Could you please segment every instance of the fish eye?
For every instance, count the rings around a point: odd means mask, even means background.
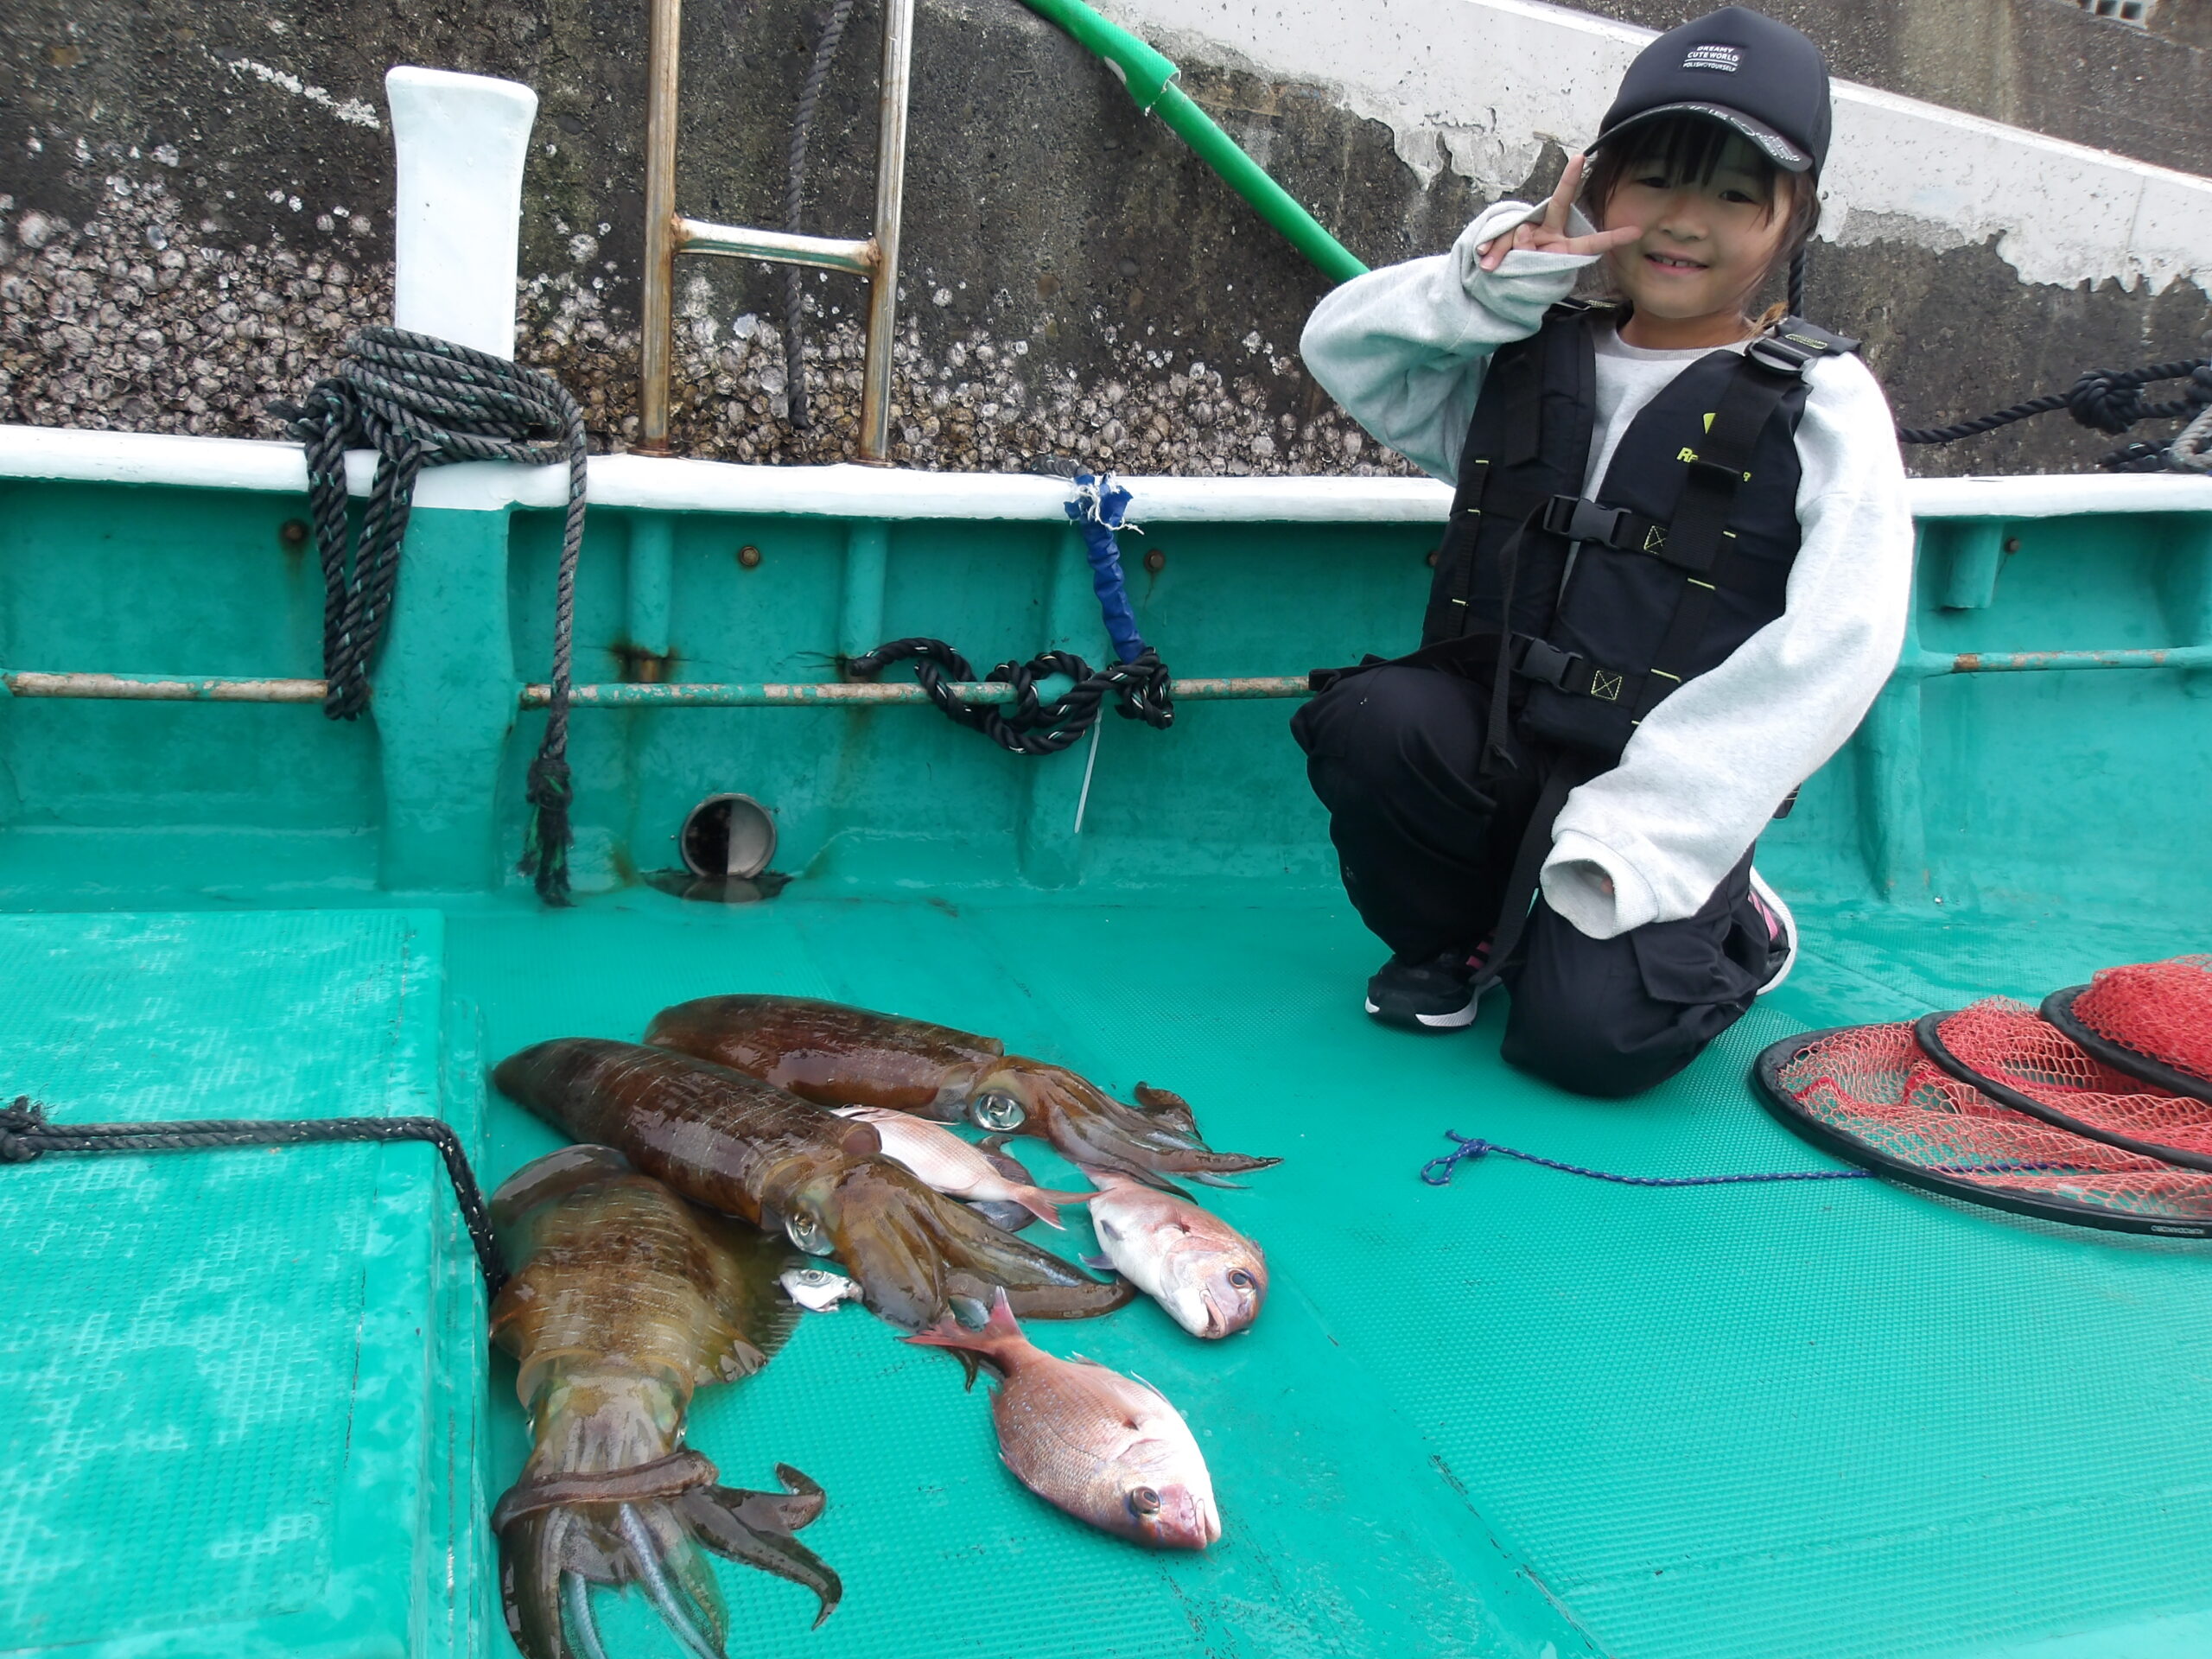
[[[1147,1516],[1158,1513],[1163,1505],[1160,1495],[1154,1489],[1141,1486],[1134,1489],[1128,1494],[1127,1503],[1131,1511],[1137,1516]]]
[[[1231,1287],[1240,1290],[1249,1290],[1255,1287],[1255,1280],[1250,1273],[1242,1268],[1230,1270],[1227,1276],[1228,1281]]]

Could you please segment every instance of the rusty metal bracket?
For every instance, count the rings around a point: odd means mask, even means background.
[[[857,458],[868,464],[889,465],[889,405],[907,119],[913,0],[884,0],[874,232],[867,239],[842,239],[715,224],[680,215],[676,208],[675,174],[680,58],[681,0],[652,0],[650,25],[640,423],[638,452],[667,454],[673,349],[673,260],[677,254],[719,255],[848,272],[867,277],[869,288]]]

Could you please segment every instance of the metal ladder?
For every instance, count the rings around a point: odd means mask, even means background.
[[[874,232],[865,239],[833,238],[720,225],[682,216],[674,205],[680,48],[681,0],[651,0],[640,419],[638,451],[667,454],[673,341],[673,260],[678,253],[720,255],[848,272],[863,276],[869,283],[858,459],[869,465],[888,465],[889,398],[907,116],[913,0],[884,0]]]

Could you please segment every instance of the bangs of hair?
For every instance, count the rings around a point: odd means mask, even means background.
[[[1585,182],[1585,201],[1600,209],[1632,171],[1656,162],[1669,188],[1708,184],[1730,151],[1730,141],[1740,136],[1722,122],[1694,114],[1670,115],[1599,149]],[[1739,148],[1747,156],[1771,217],[1779,168],[1747,140]]]

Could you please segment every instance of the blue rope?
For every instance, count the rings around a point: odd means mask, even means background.
[[[1459,1145],[1423,1166],[1420,1179],[1434,1187],[1449,1185],[1456,1165],[1492,1154],[1581,1177],[1632,1186],[1667,1188],[1732,1184],[1873,1179],[1875,1171],[1857,1168],[1729,1173],[1682,1177],[1647,1177],[1606,1172],[1555,1160],[1448,1130],[1446,1135]],[[2014,1173],[2085,1173],[2082,1166],[2060,1163],[2000,1162],[1982,1164],[1929,1166],[1929,1173],[1965,1176]]]
[[[1115,482],[1110,474],[1097,476],[1081,471],[1074,477],[1075,498],[1065,505],[1065,512],[1081,531],[1093,573],[1094,588],[1110,639],[1122,663],[1134,663],[1147,649],[1128,601],[1116,534],[1120,529],[1138,529],[1125,518],[1131,499],[1129,491]]]

